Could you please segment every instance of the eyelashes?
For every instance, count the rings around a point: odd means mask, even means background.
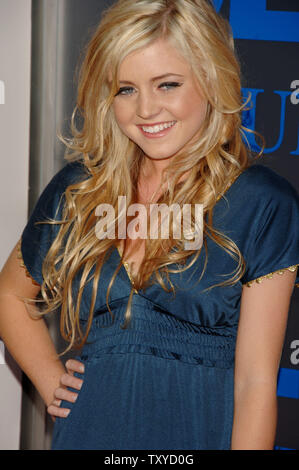
[[[131,87],[121,87],[118,92],[117,92],[115,96],[122,95],[126,95],[131,94],[131,93],[134,89]]]
[[[159,88],[163,88],[167,89],[176,88],[182,86],[182,83],[176,82],[164,82],[166,83],[162,83],[159,87]]]
[[[164,89],[166,91],[176,88],[177,88],[183,85],[183,83],[175,82],[164,82],[160,84],[158,88],[160,89]],[[119,95],[125,96],[129,96],[133,94],[135,90],[133,87],[129,86],[124,86],[126,87],[121,87],[117,93],[116,93],[115,97]]]

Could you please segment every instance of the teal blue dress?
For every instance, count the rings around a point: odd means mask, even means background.
[[[71,408],[69,417],[56,420],[51,449],[102,449],[121,450],[156,449],[165,450],[230,449],[234,404],[234,362],[242,286],[276,271],[299,265],[299,198],[296,191],[287,180],[261,164],[254,164],[241,174],[218,201],[213,210],[213,225],[237,244],[246,262],[246,270],[241,280],[232,286],[218,287],[205,291],[209,287],[230,278],[238,262],[208,237],[208,261],[204,277],[198,282],[206,257],[204,248],[195,265],[180,274],[169,274],[176,288],[176,294],[167,293],[157,283],[133,295],[132,320],[127,329],[121,328],[131,288],[127,270],[122,266],[112,287],[109,304],[114,316],[114,322],[106,306],[106,293],[109,282],[120,261],[120,256],[116,248],[111,251],[103,267],[99,284],[92,326],[87,342],[78,357],[85,365],[84,381],[75,404],[63,402],[61,406]],[[57,217],[56,211],[63,192],[68,185],[86,176],[80,163],[69,163],[54,177],[42,194],[22,235],[21,249],[26,268],[36,282],[42,283],[42,262],[57,232],[57,227],[45,224],[35,225],[36,221]],[[88,317],[91,289],[90,283],[84,290],[81,306],[81,323],[84,329]]]

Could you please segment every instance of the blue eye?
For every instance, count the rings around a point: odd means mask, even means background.
[[[134,92],[134,88],[130,87],[121,87],[115,96],[122,95],[130,95]]]
[[[132,87],[128,86],[124,87],[121,87],[117,93],[116,93],[115,97],[119,95],[125,96],[129,96],[133,94],[135,91],[136,90]],[[160,89],[169,90],[173,88],[179,87],[183,84],[182,83],[174,82],[165,82],[159,85],[159,87]]]
[[[182,83],[174,82],[166,82],[161,84],[160,83],[159,88],[162,88],[168,90],[174,88],[179,87],[183,84]]]

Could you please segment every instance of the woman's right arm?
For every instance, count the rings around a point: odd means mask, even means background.
[[[41,288],[35,284],[30,277],[27,277],[25,268],[21,266],[18,256],[18,251],[16,245],[0,273],[0,337],[15,360],[37,389],[47,406],[48,406],[54,401],[56,388],[60,386],[60,378],[65,373],[65,369],[58,356],[46,325],[42,318],[34,319],[29,315],[26,305],[22,299],[24,298],[35,299]],[[33,302],[29,309],[35,308]]]

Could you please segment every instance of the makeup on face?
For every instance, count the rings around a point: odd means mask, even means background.
[[[207,106],[206,101],[200,93],[190,65],[175,47],[166,40],[160,39],[147,46],[128,55],[121,64],[119,74],[119,81],[120,87],[115,96],[113,106],[116,121],[124,134],[143,150],[144,154],[154,160],[166,159],[174,155],[190,143],[200,130],[205,118]]]

